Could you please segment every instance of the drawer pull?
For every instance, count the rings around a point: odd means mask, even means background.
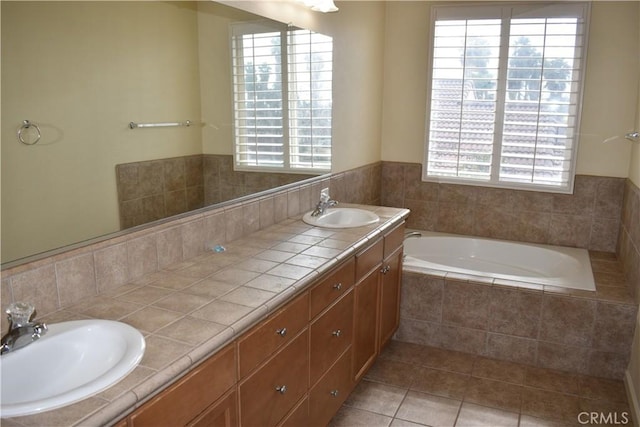
[[[339,392],[339,390],[335,389],[336,390],[331,390],[330,392],[331,396],[336,397],[338,396]]]
[[[342,289],[342,283],[337,283],[333,285],[333,288],[338,291]]]
[[[388,265],[385,266],[379,271],[383,274],[387,274],[391,269],[392,268]]]
[[[281,394],[285,394],[285,393],[287,389],[286,385],[282,385],[275,388],[275,390]]]
[[[336,337],[340,337],[342,333],[340,329],[337,330],[332,332],[332,335]]]
[[[281,337],[285,337],[287,333],[287,328],[276,329],[276,334],[280,335]]]

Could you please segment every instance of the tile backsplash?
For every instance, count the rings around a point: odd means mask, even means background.
[[[255,172],[242,172],[233,170],[233,157],[228,155],[203,154],[129,163],[116,165],[116,180],[121,230],[179,214],[213,204],[226,201],[310,178],[315,175],[302,174]]]
[[[580,175],[576,176],[574,194],[558,194],[463,185],[443,184],[421,181],[421,165],[412,163],[382,162],[382,205],[408,208],[412,211],[407,226],[418,229],[528,242],[577,247],[600,251],[615,252],[619,233],[625,182],[624,178],[601,177]]]

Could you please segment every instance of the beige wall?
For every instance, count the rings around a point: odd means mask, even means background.
[[[179,5],[163,2],[2,2],[2,257],[4,261],[114,231],[119,228],[114,166],[120,163],[201,153],[201,133],[198,127],[185,128],[129,130],[127,126],[130,121],[151,122],[198,120],[200,116],[197,57],[197,25],[195,11],[183,2]],[[43,137],[37,145],[27,146],[18,143],[15,131],[25,118],[40,125]],[[114,15],[130,25],[113,25]]]
[[[623,140],[604,145],[601,141],[613,135],[621,135],[633,128],[636,115],[638,80],[638,2],[594,2],[592,8],[591,31],[589,44],[580,145],[577,162],[577,173],[581,174],[620,177],[628,176],[631,146]],[[384,74],[384,91],[382,141],[382,161],[421,162],[423,155],[425,120],[427,60],[430,2],[387,2]]]

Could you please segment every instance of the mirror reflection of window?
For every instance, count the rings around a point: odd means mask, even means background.
[[[233,92],[234,104],[234,169],[250,171],[262,170],[305,173],[330,171],[331,163],[332,60],[332,38],[306,30],[258,22],[232,24],[231,31]]]

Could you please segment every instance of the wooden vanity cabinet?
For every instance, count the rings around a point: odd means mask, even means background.
[[[309,301],[309,294],[305,292],[281,309],[243,335],[238,341],[239,377],[243,379],[267,358],[277,350],[289,342],[308,325]]]
[[[308,374],[309,370],[308,330],[306,329],[288,344],[276,353],[263,365],[239,384],[240,425],[247,427],[265,427],[277,425],[302,397],[307,393],[309,386]]]
[[[238,426],[237,390],[234,388],[207,409],[194,420],[188,424],[188,427],[233,427]]]
[[[229,411],[229,418],[236,417],[235,400],[226,403],[229,407],[223,409],[225,402],[216,402],[227,392],[234,387],[237,381],[236,370],[236,357],[235,346],[229,346],[207,360],[173,385],[148,402],[130,416],[127,424],[132,427],[184,426],[195,420],[202,413],[213,405],[220,411]]]
[[[404,238],[404,222],[386,234],[375,243],[356,255],[356,279],[355,292],[353,353],[352,374],[355,382],[359,381],[375,361],[382,347],[389,341],[399,324],[399,314],[400,292],[402,260],[402,246]]]
[[[379,341],[378,343],[379,351],[385,346],[392,337],[399,325],[400,317],[400,299],[402,272],[402,263],[403,251],[400,247],[383,261],[383,266],[381,271],[382,275],[380,287],[380,309],[379,332]]]
[[[347,348],[351,346],[353,333],[353,307],[354,301],[352,288],[346,294],[329,308],[321,315],[310,324],[310,385],[315,384],[320,378]]]
[[[120,423],[118,427],[170,426],[209,427],[272,427],[326,426],[364,374],[374,362],[381,348],[398,328],[404,224],[401,224],[318,280],[315,284],[203,363],[173,385],[153,398]]]
[[[348,348],[338,359],[331,368],[327,371],[316,385],[311,390],[309,394],[309,421],[308,426],[313,426],[322,427],[326,426],[339,409],[353,389],[356,383],[353,380],[351,373],[351,348]]]

